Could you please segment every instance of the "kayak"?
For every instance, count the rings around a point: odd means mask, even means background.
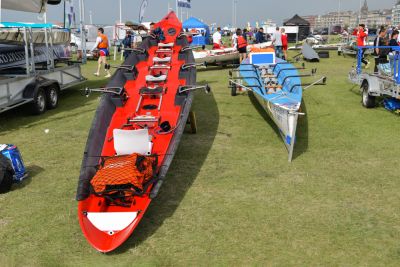
[[[288,160],[292,161],[293,152],[296,139],[296,131],[298,118],[300,114],[299,111],[302,100],[302,91],[301,80],[297,69],[291,64],[281,59],[275,57],[274,52],[263,52],[259,53],[251,53],[248,58],[241,63],[237,71],[239,77],[233,78],[231,80],[232,95],[236,95],[237,87],[246,88],[252,91],[256,99],[269,115],[277,126],[288,152]]]
[[[186,37],[183,33],[181,24],[174,12],[170,13],[154,26],[154,30],[150,36],[145,39],[139,48],[134,50],[113,76],[104,91],[90,131],[84,154],[77,191],[78,209],[78,217],[81,229],[88,242],[97,250],[105,253],[115,250],[129,238],[142,219],[152,200],[158,193],[178,146],[186,124],[193,99],[193,91],[188,90],[196,81],[196,71],[193,54]]]
[[[239,53],[236,49],[232,48],[222,48],[220,49],[211,50],[193,51],[193,52],[196,63],[204,63],[208,65],[226,63],[238,63],[240,58]]]
[[[26,68],[26,57],[25,48],[23,45],[9,44],[0,44],[0,71],[7,69],[16,68]],[[32,59],[35,64],[46,63],[48,59],[48,48],[44,45],[38,45],[34,47],[34,53],[35,55]],[[62,60],[69,59],[71,55],[70,51],[67,50],[65,45],[54,45],[52,49],[53,55],[54,60],[57,62]]]
[[[194,56],[196,63],[204,63],[207,65],[215,65],[224,63],[228,63],[235,64],[239,63],[240,57],[239,52],[234,48],[222,48],[220,49],[193,51]],[[248,52],[257,51],[271,51],[272,42],[265,42],[265,43],[249,45],[247,47]]]

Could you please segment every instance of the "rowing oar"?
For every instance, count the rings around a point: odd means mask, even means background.
[[[80,90],[83,91],[84,91],[84,94],[87,98],[93,92],[109,93],[117,95],[122,95],[123,91],[125,90],[124,87],[107,87],[103,88],[87,88]]]
[[[281,72],[291,70],[302,70],[306,69],[304,63],[303,66],[300,68],[295,67],[289,68],[283,68],[279,70],[276,76],[278,78],[280,76]]]
[[[295,87],[305,86],[307,86],[302,89],[305,90],[306,90],[314,86],[325,85],[326,85],[327,79],[327,77],[323,77],[321,78],[316,81],[312,83],[296,84],[291,87],[290,92],[292,92]]]
[[[295,78],[310,77],[315,76],[316,70],[313,69],[312,73],[310,74],[293,75],[286,76],[283,80],[282,83],[282,85],[284,85],[287,79],[291,78]]]
[[[191,68],[196,68],[197,66],[207,68],[207,63],[205,62],[203,63],[191,63],[183,64],[181,67],[182,70],[185,70]]]

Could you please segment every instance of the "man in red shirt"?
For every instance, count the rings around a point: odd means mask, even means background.
[[[284,55],[284,60],[288,60],[287,52],[288,48],[288,37],[286,33],[285,32],[285,28],[282,27],[281,29],[282,37],[281,36],[282,42],[282,47]]]
[[[366,41],[368,37],[368,33],[365,28],[365,26],[364,24],[360,24],[358,28],[357,34],[357,45],[358,47],[362,47],[366,46]],[[364,47],[362,50],[362,63],[365,64],[365,68],[368,68],[369,64],[369,62],[364,58],[366,49]]]

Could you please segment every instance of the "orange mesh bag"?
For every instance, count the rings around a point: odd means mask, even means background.
[[[126,156],[119,156],[106,158],[98,171],[91,181],[92,188],[96,194],[111,194],[121,190],[134,190],[139,192],[143,191],[144,184],[151,180],[153,178],[154,168],[156,161],[156,157],[147,157],[137,154],[134,154]],[[128,191],[126,194],[129,195]]]

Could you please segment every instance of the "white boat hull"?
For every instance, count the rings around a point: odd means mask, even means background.
[[[238,62],[240,58],[238,51],[233,53],[226,54],[220,55],[210,55],[203,57],[196,57],[196,53],[195,56],[195,62],[198,63],[216,64],[220,63],[231,62]]]
[[[21,45],[25,43],[23,30],[16,28],[2,28],[0,31],[0,43],[3,44],[21,44]],[[49,43],[51,42],[55,45],[62,44],[69,45],[71,40],[69,31],[57,30],[59,29],[47,33],[47,39]],[[31,38],[33,44],[46,44],[46,36],[44,31],[32,31],[32,40]]]
[[[294,149],[297,124],[299,113],[296,111],[292,111],[286,108],[281,107],[270,102],[265,99],[255,92],[254,94],[257,100],[260,104],[277,126],[286,147],[288,151],[288,160],[291,161],[293,156],[293,151]]]

